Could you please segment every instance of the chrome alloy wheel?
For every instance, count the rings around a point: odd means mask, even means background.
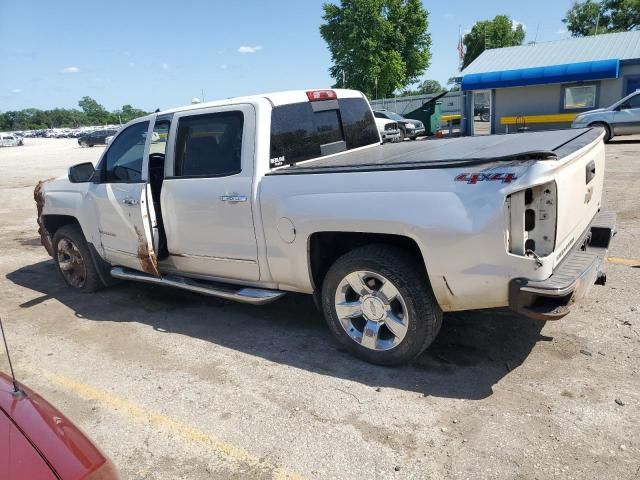
[[[83,258],[77,246],[69,238],[62,238],[58,241],[57,248],[57,260],[59,268],[66,281],[72,286],[76,288],[82,288],[85,282],[87,273]]]
[[[335,296],[335,309],[341,325],[352,340],[366,348],[377,351],[389,350],[399,345],[406,336],[410,319],[405,302],[399,291],[390,280],[379,274],[368,271],[357,271],[349,274],[341,280],[337,288]]]

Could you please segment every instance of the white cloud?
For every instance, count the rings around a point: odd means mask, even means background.
[[[64,68],[60,71],[63,73],[77,73],[81,70],[78,67],[74,66],[71,66]]]
[[[238,52],[244,54],[250,54],[255,53],[263,49],[263,47],[259,45],[255,46],[241,46],[238,48]]]
[[[16,89],[12,89],[11,92],[13,94],[20,94],[22,91],[22,89],[18,88],[14,88]]]
[[[135,62],[131,61],[128,63],[129,67],[133,67],[131,68],[135,67]]]
[[[170,67],[168,63],[162,63],[161,66],[162,69],[165,70],[169,70]]]
[[[518,26],[522,26],[523,30],[527,31],[526,30],[526,25],[521,22],[516,20],[512,20],[512,29],[515,30]]]
[[[228,65],[226,64],[222,64],[218,67],[223,70],[227,70],[228,69]]]

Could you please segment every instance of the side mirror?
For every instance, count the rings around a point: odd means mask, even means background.
[[[68,174],[69,181],[72,183],[85,183],[91,181],[95,173],[95,168],[91,162],[86,162],[69,167]]]

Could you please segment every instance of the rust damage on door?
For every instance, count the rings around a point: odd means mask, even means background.
[[[39,181],[34,190],[34,198],[37,208],[37,215],[38,233],[40,236],[41,243],[49,255],[53,257],[53,249],[51,237],[45,227],[42,218],[42,213],[44,208],[45,198],[43,190],[44,184],[54,179],[52,178]]]
[[[135,225],[135,230],[138,240],[137,256],[141,263],[141,270],[148,274],[156,277],[160,277],[160,273],[158,267],[158,261],[155,253],[147,241],[143,232]]]

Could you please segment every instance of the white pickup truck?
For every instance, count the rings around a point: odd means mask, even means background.
[[[605,163],[602,129],[569,130],[404,143],[382,146],[371,109],[362,93],[346,89],[283,92],[198,104],[157,113],[130,122],[119,131],[97,162],[72,166],[66,177],[40,183],[35,190],[41,238],[67,285],[88,293],[120,279],[148,282],[258,305],[275,300],[289,292],[313,294],[336,338],[358,357],[374,363],[389,365],[410,361],[431,344],[440,329],[443,312],[508,306],[524,315],[543,320],[559,319],[568,313],[568,307],[593,284],[606,279],[600,265],[614,231],[615,213],[600,211]]]

